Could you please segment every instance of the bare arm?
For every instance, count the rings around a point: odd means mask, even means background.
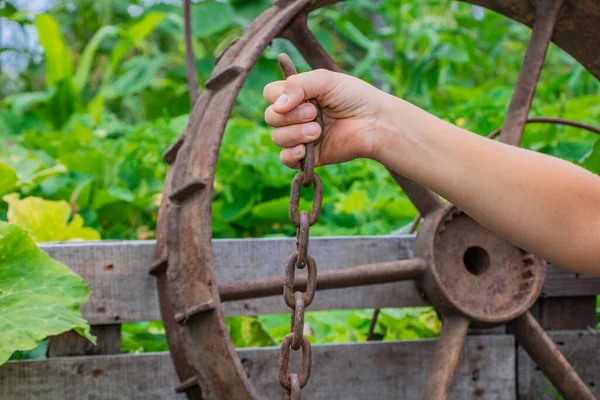
[[[316,71],[300,75],[290,82],[276,82],[265,87],[265,97],[274,104],[283,92],[287,101],[277,103],[266,111],[266,121],[277,128],[273,131],[274,142],[286,148],[281,155],[282,162],[293,168],[303,156],[303,143],[315,140],[322,135],[317,151],[319,164],[342,162],[358,157],[369,157],[429,188],[449,200],[487,228],[517,245],[552,262],[583,273],[600,276],[600,177],[563,160],[496,142],[476,135],[443,121],[407,102],[384,93],[357,79],[325,71]],[[315,96],[324,108],[325,134],[301,117],[297,109],[311,107],[301,101]],[[302,134],[302,127],[311,125],[317,131],[313,136]]]
[[[383,144],[374,158],[391,169],[407,176],[438,193],[466,212],[484,226],[515,244],[557,264],[585,273],[600,275],[600,178],[583,169],[563,160],[493,141],[471,133],[443,121],[408,103],[396,99],[393,105],[395,113],[390,113],[390,127],[380,131]],[[407,123],[400,123],[399,119],[411,121]]]

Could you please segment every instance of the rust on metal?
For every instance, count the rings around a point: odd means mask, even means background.
[[[380,313],[381,309],[377,308],[378,309],[375,309],[371,318],[366,339],[366,341],[370,341],[373,340],[374,333],[377,323],[378,317]]]
[[[199,382],[198,384],[198,379],[194,376],[190,378],[183,382],[175,388],[175,392],[178,393],[185,393],[189,392],[198,388]]]
[[[157,276],[161,274],[165,273],[166,270],[168,266],[168,260],[166,256],[163,256],[158,259],[152,264],[150,269],[149,272],[150,275]]]
[[[301,184],[304,180],[305,172],[300,170],[295,176],[292,181],[290,198],[289,215],[292,222],[296,227],[300,227],[300,214],[298,213],[300,201]],[[323,187],[321,179],[317,174],[313,172],[313,177],[311,181],[314,185],[314,191],[313,204],[309,220],[309,225],[311,226],[316,222],[320,215],[323,197]]]
[[[187,310],[176,314],[175,318],[178,323],[183,324],[187,323],[190,319],[199,314],[214,310],[215,308],[215,302],[211,299],[210,299]]]
[[[453,378],[460,358],[461,352],[466,340],[467,333],[469,326],[469,321],[466,317],[458,315],[449,315],[444,318],[440,337],[437,343],[437,349],[434,356],[434,361],[431,365],[423,399],[428,400],[443,400],[447,398],[450,392]]]
[[[293,298],[294,296],[296,262],[297,264],[298,253],[294,251],[288,258],[286,265],[286,272],[283,284],[283,296],[286,303],[289,307],[293,309],[295,305]],[[306,290],[303,295],[305,306],[309,306],[312,302],[316,293],[317,277],[317,266],[313,257],[308,254],[307,263],[307,269]]]
[[[516,319],[509,324],[509,328],[516,337],[519,344],[524,348],[554,386],[564,398],[568,399],[589,400],[594,400],[595,397],[587,386],[577,374],[568,361],[548,336],[529,311]]]
[[[531,37],[517,81],[515,88],[500,135],[503,142],[512,145],[520,144],[524,128],[544,62],[549,44],[551,40],[555,25],[559,16],[564,0],[539,0]]]
[[[211,232],[211,205],[216,164],[221,139],[235,100],[250,71],[268,44],[276,37],[284,37],[294,44],[312,67],[341,71],[307,27],[307,15],[312,10],[339,2],[335,0],[280,0],[256,19],[241,36],[219,56],[213,75],[205,84],[207,90],[196,100],[185,132],[163,155],[169,166],[157,226],[156,260],[151,272],[156,276],[161,311],[175,368],[182,384],[177,388],[191,399],[258,399],[246,375],[228,334],[221,302],[273,295],[286,293],[286,303],[291,304],[291,332],[283,341],[279,362],[279,382],[286,390],[286,398],[298,399],[310,376],[311,346],[303,334],[304,310],[314,295],[315,290],[390,282],[397,280],[414,279],[427,298],[442,315],[444,326],[440,341],[442,362],[431,370],[430,380],[439,386],[428,398],[443,399],[448,393],[467,325],[489,327],[516,319],[511,325],[525,348],[567,398],[592,398],[575,373],[527,312],[541,289],[545,274],[545,262],[503,241],[429,190],[400,175],[393,175],[424,218],[415,243],[416,259],[348,268],[316,274],[309,253],[309,228],[318,218],[322,200],[322,184],[314,172],[314,149],[301,164],[302,169],[291,193],[290,217],[297,227],[297,254],[286,270],[286,283],[279,277],[219,286],[215,280]],[[540,118],[526,119],[550,39],[572,55],[596,77],[600,77],[600,3],[567,1],[561,8],[562,0],[467,0],[471,3],[491,9],[535,28],[504,127],[503,141],[518,144],[524,123],[565,122]],[[299,212],[300,186],[314,186],[315,199],[311,213]],[[288,373],[290,347],[303,351],[303,368],[300,374]],[[187,52],[186,65],[190,88],[197,86],[193,81],[191,52]],[[288,74],[296,70],[286,56],[279,58]],[[574,122],[568,124],[600,133],[598,129]],[[184,21],[189,15],[189,0],[184,0]],[[307,266],[309,274],[296,274],[295,269]],[[191,43],[191,29],[185,28],[185,39]],[[317,122],[322,122],[320,107],[314,103],[319,111]],[[562,376],[567,376],[567,381],[555,383]],[[420,223],[415,219],[413,229]]]
[[[191,0],[183,0],[184,35],[186,62],[186,70],[190,101],[192,108],[199,95],[198,88],[195,64],[195,56],[192,43],[191,11]]]
[[[289,375],[290,388],[290,393],[286,395],[286,400],[300,400],[301,388],[300,381],[298,375],[295,373],[293,373]]]
[[[301,347],[304,329],[304,325],[305,305],[304,297],[301,292],[294,292],[294,303],[293,312],[291,316],[291,330],[293,333],[293,337],[291,345],[290,345],[293,350],[297,350]]]
[[[239,37],[235,37],[230,43],[215,59],[215,65],[218,65],[223,56],[235,46],[239,39]]]
[[[328,271],[320,272],[317,279],[317,290],[325,290],[378,284],[416,279],[426,268],[426,261],[419,259],[411,259],[357,266]],[[282,282],[285,277],[271,277],[252,281],[223,285],[219,285],[219,293],[222,302],[234,301],[247,299],[281,295],[283,288]],[[295,275],[293,291],[303,291],[306,287],[306,275]]]
[[[218,90],[231,82],[237,77],[243,73],[243,67],[236,65],[230,65],[214,72],[213,73],[209,80],[206,81],[205,86],[208,90]]]
[[[307,22],[308,14],[305,12],[298,15],[286,28],[281,34],[280,37],[284,38],[291,42],[299,51],[311,66],[314,69],[322,68],[338,72],[342,72],[341,68],[333,61],[327,52],[307,26]]]
[[[534,117],[526,120],[525,124],[534,123],[543,123],[559,125],[569,126],[582,129],[589,131],[593,133],[600,134],[600,128],[587,124],[576,121],[569,120],[560,118],[546,117]],[[499,136],[502,131],[502,128],[499,128],[488,135],[488,138],[493,139]]]
[[[425,217],[442,206],[442,202],[438,195],[430,190],[395,172],[390,170],[390,173],[395,181],[396,181],[408,197],[418,210],[420,214]]]
[[[178,152],[183,145],[185,140],[185,138],[182,134],[163,154],[163,160],[168,164],[172,164],[175,160]]]
[[[175,188],[168,198],[173,202],[181,202],[194,195],[198,191],[205,187],[207,183],[206,179],[198,178],[194,178],[188,182],[184,183],[181,187]]]
[[[301,171],[297,173],[293,179],[291,187],[289,213],[290,220],[297,228],[296,250],[288,257],[283,285],[283,296],[286,303],[292,310],[291,317],[291,332],[282,343],[279,366],[279,382],[286,391],[286,398],[300,398],[300,389],[305,386],[310,375],[311,359],[310,344],[304,335],[304,318],[305,308],[311,304],[315,296],[317,281],[317,265],[313,257],[308,253],[309,237],[309,227],[315,223],[320,215],[322,205],[323,191],[322,181],[314,171],[315,155],[315,143],[306,144],[306,153],[304,158],[300,163]],[[302,346],[303,356],[303,371],[299,379],[299,388],[290,384],[296,379],[288,374],[289,352],[290,347],[297,352]],[[314,192],[312,209],[310,215],[305,211],[298,213],[300,198],[300,191],[301,185],[307,187],[314,186]],[[286,80],[297,73],[296,69],[290,58],[285,54],[280,54],[277,60]],[[302,269],[306,267],[307,271],[306,288],[304,293],[294,290],[296,278],[296,268]],[[323,131],[322,111],[318,103],[312,99],[308,99],[317,109],[316,121]],[[287,343],[288,338],[291,338],[291,343]]]
[[[318,141],[305,144],[305,156],[301,161],[301,175],[296,175],[301,178],[302,182],[301,182],[304,187],[310,187],[313,183],[313,179],[321,179],[314,173],[315,161],[315,145],[319,142]],[[297,74],[296,68],[290,58],[285,54],[283,53],[278,56],[278,62],[285,79]],[[322,111],[320,106],[315,99],[307,99],[306,101],[314,105],[317,111],[317,115],[315,120],[323,129]],[[318,190],[315,183],[315,197]],[[311,222],[313,218],[311,213]],[[312,221],[311,225],[315,223]]]
[[[486,229],[460,210],[448,203],[424,221],[414,244],[415,254],[426,260],[429,267],[417,282],[429,301],[444,315],[466,315],[475,326],[485,327],[505,323],[517,317],[529,309],[541,292],[546,273],[546,263],[504,240]]]
[[[281,344],[280,350],[280,355],[278,363],[278,377],[280,385],[286,389],[289,392],[291,388],[289,369],[290,349],[294,334],[292,333],[286,335]],[[307,338],[303,336],[301,345],[302,353],[302,370],[299,378],[300,388],[304,388],[310,378],[312,355],[312,348],[310,343]]]
[[[296,266],[301,269],[303,269],[307,263],[309,238],[310,228],[310,224],[308,212],[303,210],[300,214],[300,223],[297,230],[297,241],[296,243],[298,251],[298,257],[296,261]]]

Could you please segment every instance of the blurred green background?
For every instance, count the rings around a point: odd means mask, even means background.
[[[0,1],[0,3],[0,196],[16,192],[0,204],[0,219],[6,220],[10,207],[44,215],[44,222],[20,221],[40,241],[73,239],[68,228],[48,237],[46,226],[53,223],[65,225],[68,221],[53,221],[56,204],[66,207],[97,232],[86,239],[153,239],[166,166],[160,155],[181,132],[191,112],[184,63],[183,24],[180,2],[141,0]],[[310,29],[344,70],[468,130],[484,135],[501,126],[531,30],[483,8],[455,1],[353,0],[311,13]],[[264,52],[242,90],[228,124],[219,158],[213,207],[213,234],[214,238],[291,236],[296,233],[287,216],[292,172],[279,163],[279,150],[270,142],[270,132],[262,118],[266,105],[261,95],[264,84],[281,78],[276,59],[278,52],[287,51],[301,71],[309,68],[296,50],[279,38]],[[312,235],[378,235],[406,233],[416,211],[382,166],[370,161],[360,160],[319,169],[326,191],[321,219],[311,230]],[[597,125],[600,120],[600,83],[566,53],[551,44],[530,116],[561,117]],[[206,0],[193,3],[193,42],[200,87],[209,78],[215,59],[272,1]],[[600,143],[597,136],[574,128],[538,125],[527,127],[523,146],[569,160],[600,174]],[[362,341],[366,336],[372,310],[309,313],[306,318],[315,342]],[[384,309],[375,331],[377,340],[408,339],[437,336],[441,325],[432,309]],[[289,331],[289,315],[227,319],[236,346],[274,345]],[[161,322],[123,324],[123,350],[127,352],[166,350]]]

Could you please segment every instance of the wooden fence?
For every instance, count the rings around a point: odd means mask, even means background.
[[[98,346],[93,346],[75,334],[69,333],[50,338],[47,360],[9,362],[0,368],[0,399],[185,399],[173,391],[178,382],[168,353],[120,354],[120,327],[121,322],[160,320],[155,281],[147,272],[153,261],[154,241],[102,242],[44,244],[40,246],[53,257],[63,262],[83,277],[93,291],[89,301],[82,306],[82,314],[89,320],[98,339]],[[435,339],[400,342],[377,342],[354,344],[317,345],[313,347],[313,373],[309,384],[303,392],[306,399],[421,399],[428,368],[432,361]],[[455,380],[451,399],[556,399],[548,382],[526,354],[517,348],[514,337],[501,327],[485,331],[472,331],[467,340]],[[600,336],[596,332],[596,296],[600,291],[600,279],[568,272],[549,265],[548,277],[541,297],[532,310],[581,376],[591,386],[600,385]],[[246,240],[214,240],[214,250],[217,282],[227,284],[283,274],[283,261],[294,248],[294,239],[250,239]],[[385,236],[379,237],[317,238],[311,240],[311,253],[318,262],[320,271],[412,257],[412,236]],[[427,306],[410,281],[347,289],[319,291],[310,310]],[[278,348],[239,349],[239,353],[250,379],[262,399],[281,399],[283,394],[276,377]],[[290,312],[281,297],[274,297],[224,303],[226,315],[252,315]]]

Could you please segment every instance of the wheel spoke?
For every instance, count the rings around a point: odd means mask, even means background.
[[[519,343],[529,354],[533,360],[544,373],[561,395],[568,399],[586,399],[593,400],[595,398],[585,384],[577,374],[569,363],[532,315],[528,312],[511,322],[509,326],[516,337]]]
[[[322,68],[338,72],[341,72],[341,69],[330,56],[307,26],[307,13],[302,13],[295,18],[282,33],[281,36],[289,41],[298,49],[310,66],[314,69]]]
[[[428,379],[426,385],[424,397],[425,400],[443,400],[447,398],[449,394],[455,373],[466,338],[469,325],[469,320],[462,316],[452,316],[444,319],[441,334],[437,344],[437,350],[430,368]]]
[[[188,83],[190,100],[192,107],[195,103],[199,95],[196,73],[195,62],[195,57],[192,44],[191,17],[191,0],[183,0],[184,31],[186,65],[187,79]]]
[[[532,102],[535,91],[546,56],[547,50],[564,0],[539,0],[538,5],[536,19],[533,25],[532,33],[515,88],[505,119],[500,136],[502,142],[513,145],[519,145],[522,137],[524,128]]]
[[[329,271],[320,272],[317,281],[317,290],[322,290],[370,285],[415,279],[426,269],[426,262],[419,258],[357,266]],[[223,302],[277,295],[281,295],[283,288],[284,276],[261,279],[247,282],[224,285],[219,286],[220,297]],[[300,275],[296,277],[294,290],[303,290],[306,286],[306,275]]]
[[[389,171],[394,179],[400,186],[418,210],[422,217],[425,217],[432,212],[441,207],[442,202],[438,195],[426,188],[403,176],[392,171]]]

